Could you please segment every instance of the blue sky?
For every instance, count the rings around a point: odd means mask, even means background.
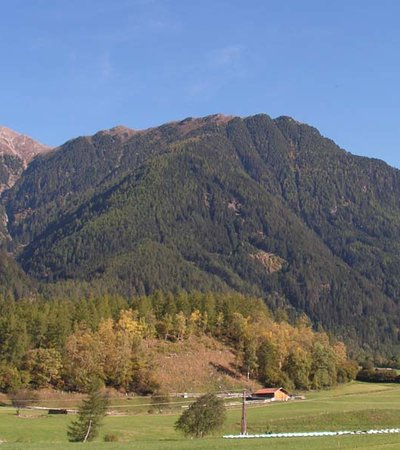
[[[0,123],[51,145],[57,145],[71,138],[120,124],[139,129],[186,117],[220,113],[244,116],[264,112],[272,116],[288,115],[317,127],[324,134],[352,153],[376,157],[400,168],[398,131],[400,127],[400,26],[400,3],[396,0],[240,0],[67,0],[0,0],[1,13],[0,36],[1,65],[0,76]]]

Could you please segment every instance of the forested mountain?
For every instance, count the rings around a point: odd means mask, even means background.
[[[12,257],[4,252],[0,250],[0,297],[7,299],[18,299],[23,298],[30,300],[36,296],[37,292],[37,284],[34,280],[27,276]]]
[[[272,119],[266,115],[243,118],[216,115],[200,119],[187,119],[140,132],[120,127],[72,140],[55,150],[35,158],[12,188],[3,193],[1,202],[8,219],[7,227],[12,239],[11,249],[26,272],[43,283],[67,286],[83,284],[128,295],[152,293],[153,289],[218,291],[233,290],[262,297],[272,308],[286,307],[305,312],[312,321],[350,342],[372,348],[389,349],[398,344],[399,304],[400,172],[377,160],[352,156],[321,135],[316,129],[287,117]]]

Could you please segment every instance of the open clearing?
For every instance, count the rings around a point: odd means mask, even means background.
[[[235,441],[221,439],[222,434],[237,434],[240,429],[240,408],[229,411],[227,420],[223,430],[216,436],[200,440],[185,439],[174,430],[173,425],[177,417],[177,414],[156,414],[152,415],[144,413],[107,417],[97,442],[85,444],[68,444],[66,437],[66,429],[73,416],[52,416],[36,411],[25,412],[23,417],[17,418],[13,409],[5,406],[0,411],[0,440],[4,442],[0,446],[1,450],[12,449],[48,449],[57,450],[73,448],[104,449],[172,450],[187,449],[256,449],[260,448],[279,449],[400,449],[400,435],[373,435],[297,438],[283,438],[270,440],[260,439],[252,439],[248,441]],[[371,384],[354,382],[328,391],[306,394],[308,399],[284,403],[276,403],[261,407],[248,408],[248,433],[345,430],[359,430],[400,427],[400,386],[393,384]],[[101,441],[108,432],[118,436],[119,442],[105,443]],[[127,410],[135,411],[135,403],[131,401]]]

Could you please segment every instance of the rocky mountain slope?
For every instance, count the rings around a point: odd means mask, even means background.
[[[49,151],[51,148],[38,142],[25,135],[18,133],[8,128],[0,126],[0,193],[6,189],[10,188],[21,175],[22,171],[27,167],[27,165],[35,156]]]

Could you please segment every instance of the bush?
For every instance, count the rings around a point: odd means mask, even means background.
[[[129,385],[129,389],[130,391],[140,395],[150,395],[155,393],[160,387],[159,383],[155,379],[153,375],[151,370],[147,369],[140,369],[135,372],[131,381]]]
[[[111,433],[107,433],[104,437],[104,441],[107,442],[117,442],[119,439],[117,435]]]
[[[151,407],[150,407],[148,412],[151,414],[158,413],[162,413],[171,409],[171,405],[170,404],[171,400],[169,394],[162,391],[157,391],[152,395],[151,400]]]
[[[369,370],[365,369],[358,372],[356,379],[359,381],[373,382],[378,383],[400,383],[400,378],[397,374],[397,371],[392,369],[377,369]]]
[[[9,396],[12,404],[16,408],[17,412],[18,417],[20,414],[20,408],[24,408],[37,402],[38,400],[38,395],[36,392],[29,389],[19,389],[14,392]]]

